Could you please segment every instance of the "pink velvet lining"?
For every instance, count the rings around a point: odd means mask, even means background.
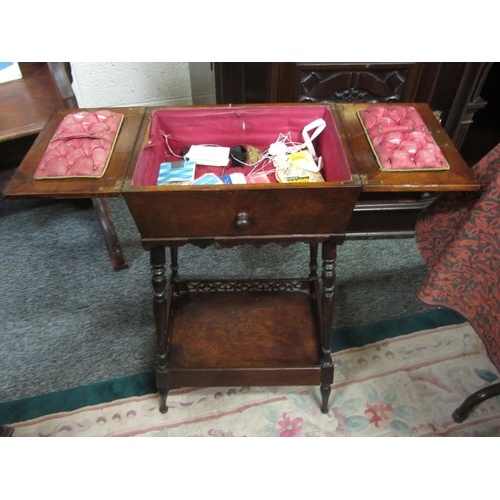
[[[167,161],[175,161],[180,159],[171,154],[167,148],[164,136],[168,135],[169,146],[176,155],[180,155],[184,146],[213,144],[226,147],[253,146],[265,152],[278,138],[279,134],[286,134],[290,132],[292,141],[303,143],[302,130],[306,125],[318,118],[324,118],[327,128],[313,141],[318,156],[322,156],[324,168],[323,174],[327,182],[351,181],[351,175],[330,109],[325,106],[261,106],[253,108],[235,107],[193,108],[169,108],[153,111],[150,135],[150,142],[141,152],[132,183],[136,186],[149,186],[156,185],[160,164]],[[197,166],[196,178],[208,172],[220,175],[223,169],[218,167]],[[247,174],[252,167],[227,167],[225,174],[240,172]],[[269,175],[271,182],[277,182],[273,175]]]
[[[414,107],[393,105],[395,106],[378,106],[359,111],[358,115],[364,128],[382,171],[430,170],[443,170],[450,169],[441,150],[432,137],[420,115]]]

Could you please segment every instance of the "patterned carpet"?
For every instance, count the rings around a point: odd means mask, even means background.
[[[498,379],[500,375],[488,357],[481,341],[467,322],[413,333],[334,353],[335,377],[328,415],[322,414],[319,409],[319,391],[317,387],[232,387],[199,389],[187,388],[170,391],[168,414],[159,413],[157,395],[153,393],[133,396],[66,412],[54,413],[11,425],[14,437],[31,436],[46,436],[229,437],[302,437],[463,436],[500,436],[500,398],[487,401],[478,406],[465,422],[458,424],[451,419],[452,413],[468,395]]]

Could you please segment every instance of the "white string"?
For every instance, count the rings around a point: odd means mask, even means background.
[[[172,156],[178,157],[179,158],[183,158],[184,160],[184,157],[180,155],[175,154],[170,147],[168,140],[168,137],[172,134],[166,135],[164,133],[164,136],[166,144],[167,147]]]
[[[269,164],[273,164],[276,155],[271,153],[271,147],[264,151],[258,161],[251,165],[246,166],[253,166],[253,169],[247,174],[251,177],[259,176],[262,172],[271,173],[276,173],[276,166],[271,169],[265,169]],[[277,139],[273,144],[277,144],[279,143],[283,144],[288,152],[293,151],[297,151],[303,148],[303,144],[295,142],[291,140],[291,131],[286,134],[280,133]]]

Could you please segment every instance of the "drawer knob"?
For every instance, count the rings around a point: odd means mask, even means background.
[[[245,230],[249,228],[250,224],[250,219],[248,214],[243,212],[236,214],[235,225],[237,230]]]

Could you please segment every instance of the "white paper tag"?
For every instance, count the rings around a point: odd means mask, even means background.
[[[215,166],[219,166],[223,167],[227,165],[229,161],[230,147],[215,146],[193,145],[185,156],[186,160],[194,162],[199,165]]]

